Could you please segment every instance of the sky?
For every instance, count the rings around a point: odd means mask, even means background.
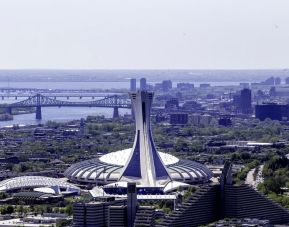
[[[289,67],[289,0],[0,0],[0,69],[283,69]]]

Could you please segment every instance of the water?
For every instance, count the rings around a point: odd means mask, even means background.
[[[79,89],[129,89],[129,78],[135,78],[146,77],[149,83],[156,83],[166,79],[172,79],[174,88],[177,82],[187,82],[194,83],[197,88],[200,83],[209,83],[213,86],[231,86],[239,85],[240,82],[259,82],[271,76],[284,78],[289,76],[289,70],[0,70],[0,87],[21,88],[54,89]],[[106,117],[111,117],[113,113],[113,109],[99,108],[73,107],[64,107],[60,108],[54,107],[42,108],[42,113],[43,121],[35,121],[35,114],[27,114],[14,116],[14,120],[10,121],[0,121],[0,127],[16,124],[22,124],[26,125],[33,124],[44,123],[49,120],[65,122],[76,119],[85,118],[89,115],[103,115]],[[17,101],[13,97],[9,99],[0,100],[0,103],[12,103]],[[119,109],[120,114],[128,113],[131,111]],[[17,102],[22,100],[19,97]]]
[[[18,115],[14,115],[14,119],[11,121],[0,121],[0,127],[5,127],[10,126],[15,124],[24,125],[35,125],[41,123],[45,123],[50,120],[52,120],[58,122],[66,122],[77,119],[86,118],[88,115],[93,116],[102,115],[106,117],[112,117],[113,113],[113,109],[112,108],[108,108],[90,107],[92,108],[84,107],[60,107],[62,108],[54,107],[46,107],[42,108],[42,120],[36,120],[35,117],[35,113]],[[121,115],[130,113],[130,109],[119,109],[119,114]]]

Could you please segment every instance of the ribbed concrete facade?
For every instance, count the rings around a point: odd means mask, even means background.
[[[282,224],[289,223],[289,211],[280,205],[266,197],[252,188],[246,185],[236,186],[227,185],[225,188],[225,211],[226,217],[233,218],[256,218],[265,220],[269,220],[271,224]]]
[[[247,185],[235,186],[229,185],[225,185],[224,196],[224,204],[221,205],[221,189],[220,185],[214,185],[212,186],[207,186],[201,189],[194,194],[192,196],[188,201],[184,203],[175,211],[161,222],[157,227],[180,227],[184,226],[193,227],[210,223],[223,218],[254,218],[264,220],[269,220],[271,224],[289,224],[289,211]],[[223,212],[220,211],[224,208]]]
[[[183,203],[170,215],[165,219],[157,226],[162,227],[171,227],[198,226],[213,222],[218,219],[220,210],[219,209],[219,202],[220,200],[219,195],[220,189],[219,185],[213,185],[211,186],[206,186],[202,188],[192,195],[189,200]]]
[[[73,207],[73,226],[76,227],[100,227],[109,226],[109,207],[118,205],[123,206],[126,204],[126,200],[114,200],[116,201],[106,202],[94,202],[86,203],[78,202],[80,203],[75,203]]]
[[[127,206],[121,205],[123,206],[110,206],[109,209],[108,227],[126,227],[127,225]]]
[[[138,207],[134,223],[134,227],[154,227],[155,225],[155,207],[151,206],[142,206]]]

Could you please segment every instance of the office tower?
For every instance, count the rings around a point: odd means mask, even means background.
[[[121,175],[119,181],[132,182],[137,182],[139,186],[146,187],[163,187],[164,183],[171,181],[171,178],[157,151],[154,143],[152,134],[151,130],[150,117],[151,108],[153,97],[153,93],[145,91],[139,91],[135,93],[130,93],[132,107],[134,111],[135,115],[136,127],[136,131],[134,143],[130,156],[124,167]]]
[[[140,81],[140,90],[142,91],[147,90],[147,85],[146,78],[141,78]]]
[[[130,90],[131,92],[135,92],[137,89],[137,84],[135,83],[137,83],[135,78],[131,78],[130,81]]]
[[[172,81],[170,80],[164,80],[162,83],[162,90],[165,92],[167,92],[172,89]]]
[[[255,108],[255,117],[262,121],[268,118],[272,120],[278,120],[280,121],[284,119],[287,120],[289,115],[289,110],[288,105],[282,104],[271,103],[267,103],[267,104],[256,105]]]
[[[252,103],[251,90],[247,88],[246,88],[242,90],[241,89],[240,102],[240,109],[243,114],[247,114],[251,113],[252,109]]]

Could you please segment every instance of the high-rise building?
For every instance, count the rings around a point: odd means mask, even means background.
[[[147,85],[146,78],[141,78],[140,81],[140,90],[142,91],[147,90]]]
[[[246,88],[242,90],[241,89],[240,102],[240,108],[242,113],[244,114],[248,114],[252,112],[252,103],[251,90],[247,88]]]
[[[165,92],[167,92],[172,89],[172,81],[170,80],[164,80],[162,83],[162,90]]]
[[[137,83],[135,78],[131,78],[130,81],[130,90],[131,92],[135,92],[137,89]]]
[[[284,119],[287,120],[289,115],[289,110],[288,105],[282,104],[271,103],[267,103],[267,104],[256,105],[255,108],[255,117],[262,121],[268,118],[272,120],[278,120],[280,121]]]
[[[188,122],[188,114],[186,113],[174,113],[170,114],[170,124],[175,125],[186,125]]]
[[[151,130],[150,115],[153,97],[153,93],[145,91],[139,91],[135,93],[130,93],[132,105],[135,115],[136,127],[136,131],[134,143],[131,154],[123,169],[123,171],[120,177],[119,181],[132,182],[136,182],[139,186],[144,187],[163,187],[164,183],[172,180],[166,168],[157,151],[154,143],[152,134]]]

